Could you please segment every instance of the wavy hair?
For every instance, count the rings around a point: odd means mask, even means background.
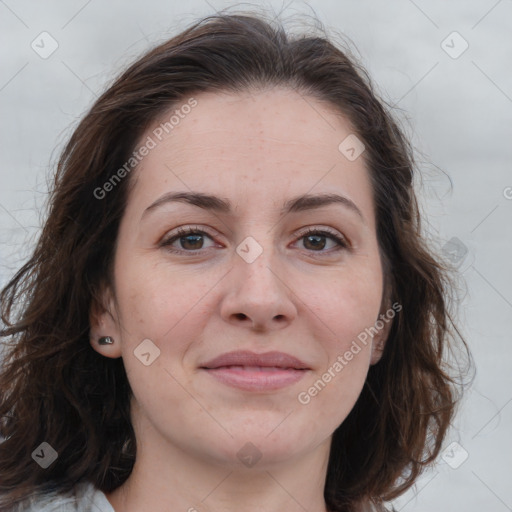
[[[201,19],[176,36],[148,51],[127,69],[100,96],[74,130],[59,159],[49,199],[47,217],[31,257],[1,291],[4,354],[0,375],[0,509],[9,511],[24,498],[39,492],[69,492],[79,481],[89,481],[104,492],[111,492],[129,477],[136,455],[136,441],[130,418],[131,391],[122,360],[102,357],[89,344],[89,313],[105,283],[112,283],[113,258],[119,225],[133,180],[129,177],[115,184],[107,199],[96,199],[97,191],[128,161],[146,128],[189,96],[205,91],[238,92],[253,88],[289,87],[306,97],[317,98],[348,119],[366,148],[364,157],[371,179],[376,211],[377,234],[389,299],[403,305],[403,311],[394,319],[381,361],[370,367],[363,390],[351,413],[334,432],[324,492],[327,507],[331,512],[354,511],[363,502],[378,507],[408,490],[424,468],[436,460],[461,395],[445,355],[460,342],[469,356],[468,348],[454,324],[450,298],[454,286],[450,271],[423,237],[413,179],[418,173],[412,148],[388,104],[378,96],[367,73],[351,55],[322,35],[304,32],[292,37],[281,24],[254,13],[218,14]],[[58,453],[58,459],[44,470],[30,456],[40,442],[48,442]]]

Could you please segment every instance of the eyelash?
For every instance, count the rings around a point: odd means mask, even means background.
[[[172,248],[171,244],[183,237],[194,234],[199,235],[205,235],[210,238],[213,238],[209,233],[197,227],[180,227],[172,236],[163,240],[160,245],[170,252],[178,254],[188,253],[194,255],[205,249],[189,250]],[[308,251],[313,253],[324,254],[330,254],[345,249],[349,249],[349,245],[346,239],[334,232],[327,229],[308,228],[299,233],[298,240],[314,234],[314,235],[325,236],[334,240],[339,246],[327,251]]]

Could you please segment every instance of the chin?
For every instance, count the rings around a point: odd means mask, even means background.
[[[290,460],[299,455],[299,451],[307,450],[309,444],[312,450],[317,443],[305,433],[290,430],[289,426],[277,435],[280,426],[272,432],[273,428],[280,423],[276,423],[271,429],[268,425],[265,429],[257,428],[236,431],[230,430],[233,437],[226,442],[220,442],[216,447],[216,452],[214,456],[220,464],[239,469],[245,467],[251,468],[266,469],[281,463],[289,463]]]

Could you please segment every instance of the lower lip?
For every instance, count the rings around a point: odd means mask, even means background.
[[[210,375],[223,383],[233,387],[248,391],[270,391],[279,389],[290,385],[297,382],[305,376],[306,370],[275,368],[262,370],[248,369],[243,369],[243,367],[222,367],[213,369],[205,369]]]

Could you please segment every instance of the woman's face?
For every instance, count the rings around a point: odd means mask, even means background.
[[[231,466],[253,460],[262,467],[304,455],[321,446],[328,450],[331,434],[344,421],[359,396],[370,365],[378,361],[377,339],[364,334],[379,318],[383,288],[370,181],[365,164],[351,138],[340,145],[352,132],[349,123],[319,101],[284,88],[262,92],[234,94],[203,93],[195,96],[195,107],[178,109],[181,114],[163,129],[157,121],[139,141],[149,149],[130,178],[135,180],[119,230],[115,261],[115,301],[108,289],[105,294],[106,310],[91,317],[94,334],[114,337],[114,346],[100,346],[93,340],[93,347],[107,357],[122,357],[134,396],[132,413],[138,439],[150,440],[211,462]],[[233,350],[257,353],[280,352],[301,360],[301,366],[282,359],[224,361],[216,365],[210,361]],[[342,198],[335,201],[296,201],[303,196],[325,198],[327,194]],[[178,192],[182,200],[171,199]]]

